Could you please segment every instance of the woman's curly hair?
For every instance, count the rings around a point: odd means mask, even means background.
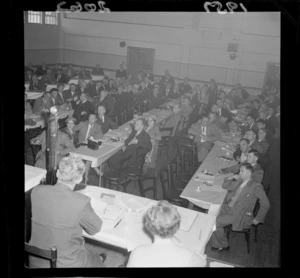
[[[176,232],[178,231],[180,224],[181,217],[176,208],[167,201],[161,200],[154,206],[149,209],[144,216],[143,221],[144,226],[152,235],[156,235],[162,238],[169,238],[173,237]]]

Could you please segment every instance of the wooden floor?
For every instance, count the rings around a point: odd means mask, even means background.
[[[277,163],[270,169],[272,182],[269,197],[271,207],[266,217],[265,222],[262,226],[259,227],[258,238],[258,242],[254,243],[254,230],[252,230],[250,241],[250,245],[251,251],[249,255],[247,252],[247,247],[244,235],[237,233],[231,233],[229,243],[230,241],[230,250],[228,251],[217,252],[211,251],[210,243],[207,244],[205,252],[208,257],[222,261],[244,267],[280,267],[280,158],[279,156]],[[106,267],[117,267],[125,262],[128,254],[117,249],[113,249],[98,243],[90,242],[86,242],[88,248],[94,248],[99,254],[106,251],[107,255]],[[98,178],[99,178],[93,170],[90,171],[89,179],[92,185],[98,185]],[[139,195],[138,189],[131,183],[128,188],[128,193],[136,195]],[[158,198],[162,198],[162,190],[159,182]],[[28,162],[33,164],[33,159],[30,153],[28,155]],[[174,154],[174,150],[170,150],[170,154]]]

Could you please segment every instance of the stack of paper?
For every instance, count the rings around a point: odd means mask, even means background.
[[[113,229],[122,219],[123,215],[123,210],[119,207],[111,205],[107,205],[102,219],[103,221],[103,228]]]

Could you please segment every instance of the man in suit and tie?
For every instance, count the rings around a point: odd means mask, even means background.
[[[180,94],[184,94],[187,93],[192,92],[192,88],[189,83],[189,79],[190,78],[186,77],[184,78],[184,82],[179,83],[179,86],[178,84]]]
[[[245,120],[245,121],[242,126],[241,131],[242,134],[245,134],[246,131],[251,129],[256,130],[257,130],[257,126],[253,117],[254,116],[248,115]]]
[[[50,123],[50,140],[51,140],[50,144],[55,147],[55,154],[53,160],[54,158],[55,163],[51,163],[51,165],[55,165],[55,167],[57,167],[62,157],[66,156],[70,152],[75,150],[75,148],[72,142],[69,138],[68,135],[63,132],[59,130],[56,129],[58,129],[58,125],[55,120],[51,120]],[[46,131],[43,131],[41,134],[31,140],[30,143],[36,145],[41,145],[41,149],[37,154],[35,160],[35,167],[46,169]]]
[[[66,84],[68,81],[66,76],[63,72],[62,69],[57,69],[57,73],[54,76],[57,83],[62,83]]]
[[[62,93],[64,101],[69,102],[67,103],[72,103],[72,106],[74,109],[73,105],[78,99],[79,101],[80,95],[76,90],[76,85],[77,84],[71,83],[68,90],[64,90]]]
[[[93,137],[95,139],[101,139],[103,136],[103,134],[101,126],[96,122],[97,120],[96,115],[93,113],[91,113],[88,118],[88,121],[81,122],[73,128],[74,132],[78,131],[78,139],[79,143],[83,143],[88,141],[87,140],[91,137]]]
[[[42,62],[41,66],[38,67],[36,71],[37,76],[43,76],[47,73],[47,69],[46,64],[45,62]]]
[[[116,123],[108,116],[104,113],[106,113],[106,109],[105,107],[100,105],[97,110],[98,110],[98,116],[97,123],[101,125],[102,131],[104,135],[108,130],[110,130],[117,129],[118,127]]]
[[[40,80],[38,80],[38,78],[36,74],[33,74],[32,78],[30,82],[29,89],[29,91],[45,91],[46,87],[46,85]]]
[[[57,174],[58,181],[54,186],[50,185],[38,185],[33,189],[31,194],[32,212],[32,231],[30,240],[30,244],[37,247],[49,250],[54,246],[57,248],[57,268],[75,268],[98,267],[104,267],[104,263],[105,254],[97,254],[94,250],[87,247],[82,234],[84,230],[88,235],[93,235],[99,232],[102,226],[102,221],[92,208],[90,198],[84,195],[74,191],[75,186],[81,182],[85,167],[83,162],[80,158],[70,157],[66,157],[61,160]],[[29,260],[31,268],[50,268],[50,261],[35,256],[30,256]]]
[[[36,99],[33,106],[33,113],[36,114],[40,114],[42,112],[50,111],[51,105],[51,96],[50,92],[45,92],[42,96]]]
[[[261,154],[263,153],[263,148],[260,144],[257,139],[257,134],[255,130],[251,129],[247,130],[244,136],[244,138],[247,138],[250,142],[250,148],[257,151]]]
[[[123,148],[109,159],[108,162],[109,168],[117,172],[124,169],[130,165],[134,165],[137,167],[140,165],[136,165],[135,157],[137,149],[142,148],[146,153],[152,150],[152,146],[151,139],[149,134],[144,130],[144,126],[146,125],[146,121],[143,119],[137,119],[135,123],[135,127],[132,131],[128,138],[125,140]]]
[[[101,69],[100,64],[97,64],[95,68],[93,68],[92,73],[92,75],[100,75],[104,76],[104,72],[102,68]]]
[[[86,121],[88,118],[90,114],[94,114],[95,113],[93,105],[87,98],[87,97],[85,93],[82,93],[79,100],[73,102],[72,106],[74,110],[74,112],[73,117],[76,118],[76,122],[78,123],[82,121]]]
[[[212,148],[213,147],[213,143],[221,138],[221,132],[214,123],[209,121],[209,116],[203,116],[202,120],[200,125],[194,125],[189,129],[189,133],[195,135],[195,141],[197,145],[198,155],[198,163],[202,163]]]
[[[216,228],[211,237],[212,250],[218,252],[229,249],[229,244],[224,229],[225,226],[232,224],[232,230],[239,231],[251,227],[252,224],[257,225],[264,222],[264,219],[270,207],[269,201],[261,184],[254,180],[252,176],[254,169],[249,163],[241,165],[239,174],[228,178],[225,178],[222,187],[223,188],[228,190],[220,212],[216,219]],[[253,216],[253,210],[257,199],[259,199],[260,207],[255,218]]]
[[[78,132],[78,143],[87,143],[88,139],[95,139],[95,140],[103,138],[103,134],[101,126],[96,122],[97,120],[95,113],[91,113],[88,118],[88,121],[81,122],[73,128],[73,132]],[[88,181],[88,173],[91,165],[91,161],[86,161],[86,168],[85,179],[87,183]],[[100,174],[99,169],[95,167],[94,169],[98,175]]]
[[[172,87],[172,83],[170,82],[166,82],[165,85],[166,85],[165,90],[164,88],[161,94],[164,102],[166,102],[172,99],[175,99],[176,97],[175,92],[174,94],[174,89]]]
[[[63,94],[65,85],[61,83],[57,85],[57,90],[58,92],[56,97],[56,101],[58,105],[63,105],[66,101]]]

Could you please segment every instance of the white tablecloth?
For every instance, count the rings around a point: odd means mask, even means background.
[[[100,199],[101,193],[111,194],[115,195],[114,206],[118,206],[124,209],[122,220],[116,228],[104,228],[92,237],[84,232],[84,236],[112,245],[120,247],[131,251],[138,246],[151,243],[151,239],[143,230],[142,218],[146,210],[153,205],[155,205],[157,201],[117,191],[93,186],[88,186],[79,193],[81,193],[91,197],[91,204],[97,214],[101,217],[97,204],[103,203]],[[205,214],[187,209],[178,207],[180,214],[185,213],[183,215],[196,214],[196,217],[192,223],[188,231],[186,231],[179,229],[175,236],[183,245],[199,253],[204,254],[205,246],[209,240],[215,226],[216,217],[211,215]],[[140,211],[128,211],[128,204],[133,201],[141,204]],[[123,201],[127,199],[127,203]]]
[[[25,192],[29,190],[40,183],[41,180],[46,177],[47,170],[27,165],[25,165]]]
[[[187,199],[192,203],[198,206],[203,208],[208,209],[208,214],[217,216],[219,214],[220,208],[223,202],[227,192],[228,191],[223,189],[221,187],[225,177],[229,175],[218,175],[218,170],[222,168],[228,167],[237,163],[235,162],[228,162],[224,160],[219,158],[219,157],[223,156],[232,157],[232,153],[229,153],[221,147],[226,143],[216,142],[216,143],[209,154],[200,166],[181,194],[181,197]],[[213,180],[213,186],[205,185],[203,184],[202,180]],[[202,173],[205,169],[214,176],[206,176]]]

